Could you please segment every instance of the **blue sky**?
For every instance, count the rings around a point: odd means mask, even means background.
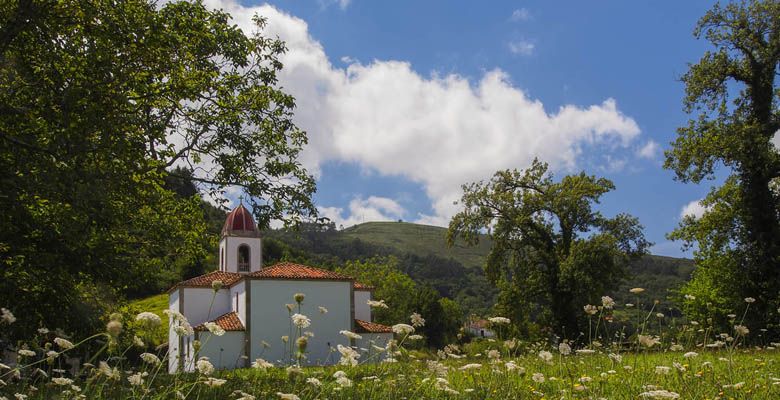
[[[276,35],[289,42],[281,84],[298,99],[297,123],[308,131],[311,143],[302,161],[318,178],[318,192],[314,198],[322,213],[345,225],[377,219],[397,219],[442,225],[457,208],[451,205],[461,183],[487,178],[498,168],[525,168],[535,155],[550,163],[557,176],[582,170],[612,179],[618,189],[604,197],[600,210],[609,216],[624,211],[639,217],[656,254],[681,256],[680,243],[669,243],[664,236],[678,224],[684,208],[696,213],[696,203],[710,188],[674,182],[672,173],[662,168],[663,152],[689,117],[682,110],[683,85],[678,79],[709,47],[691,35],[696,22],[712,5],[712,1],[598,2],[503,1],[473,2],[282,1],[266,3],[215,1],[209,3],[227,10],[247,30],[250,14],[259,13],[270,19],[266,33]]]

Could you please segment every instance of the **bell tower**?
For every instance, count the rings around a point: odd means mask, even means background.
[[[258,271],[262,268],[262,246],[260,233],[250,212],[241,204],[228,214],[221,233],[219,248],[218,270],[226,272],[239,273],[243,274]]]

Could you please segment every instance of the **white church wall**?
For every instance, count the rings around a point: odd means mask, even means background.
[[[238,249],[240,245],[247,244],[250,249],[250,272],[254,272],[261,269],[262,261],[262,247],[260,238],[254,237],[229,236],[222,239],[220,246],[220,250],[224,250],[225,253],[226,267],[225,271],[234,273],[238,272]]]
[[[241,281],[230,288],[230,302],[231,310],[238,313],[242,323],[246,324],[246,302],[245,281]]]
[[[183,303],[183,313],[193,327],[205,322],[212,320],[232,310],[230,300],[230,290],[226,288],[220,289],[215,296],[212,288],[182,288],[183,294],[181,300]]]
[[[386,352],[382,352],[372,347],[374,345],[380,347],[385,348],[389,340],[393,339],[393,333],[361,333],[362,338],[355,341],[355,347],[357,347],[361,355],[359,362],[377,362],[386,358]]]
[[[358,319],[369,322],[371,322],[371,310],[367,303],[368,300],[371,300],[371,292],[364,290],[354,290],[354,296],[355,318]]]
[[[291,335],[291,322],[290,315],[285,305],[289,303],[295,303],[293,296],[298,292],[306,295],[301,312],[311,319],[311,327],[304,329],[314,333],[314,337],[309,339],[306,363],[312,365],[336,363],[339,358],[338,353],[332,354],[331,348],[335,349],[337,344],[348,345],[349,340],[338,332],[342,330],[352,330],[351,299],[350,294],[352,282],[348,281],[258,280],[250,280],[251,320],[250,341],[252,345],[250,361],[260,357],[276,364],[285,364],[289,355],[289,347],[283,344],[281,337]],[[266,349],[259,344],[265,340],[271,347]],[[325,307],[329,312],[321,313],[317,307]]]
[[[201,342],[201,349],[198,357],[208,357],[209,361],[218,369],[230,369],[245,367],[245,361],[240,357],[244,354],[245,332],[241,331],[230,331],[226,332],[221,336],[212,335],[209,331],[199,332],[199,339]]]
[[[178,368],[179,358],[179,337],[173,330],[174,325],[173,325],[171,316],[169,319],[169,333],[168,331],[169,339],[169,352],[168,369],[170,373],[175,373]],[[169,295],[169,303],[168,310],[179,312],[179,290],[174,290]]]

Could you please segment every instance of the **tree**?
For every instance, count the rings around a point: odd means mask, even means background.
[[[260,36],[265,20],[256,17],[257,33],[247,37],[222,11],[210,11],[200,2],[171,2],[159,7],[152,1],[19,0],[0,4],[0,184],[4,188],[0,197],[0,304],[25,317],[15,327],[28,333],[39,325],[81,332],[93,329],[107,300],[122,296],[132,284],[153,282],[161,272],[204,258],[203,236],[205,228],[200,196],[182,197],[165,185],[184,168],[201,190],[220,198],[228,188],[238,188],[245,193],[261,226],[275,218],[293,222],[317,214],[311,200],[315,181],[296,160],[307,136],[292,123],[293,98],[277,88],[278,57],[286,50],[281,41]]]
[[[550,325],[556,334],[569,337],[577,335],[583,322],[582,306],[596,301],[618,283],[628,262],[644,254],[649,244],[645,239],[637,219],[623,213],[608,219],[593,209],[602,195],[614,189],[612,181],[583,174],[565,176],[560,182],[554,182],[547,165],[535,159],[529,169],[498,171],[490,181],[463,185],[464,194],[460,202],[463,208],[450,222],[447,239],[451,246],[460,237],[470,244],[476,244],[483,232],[487,231],[493,242],[485,267],[488,278],[497,285],[500,291],[497,312],[517,322],[528,320]]]
[[[354,277],[356,280],[374,287],[372,297],[376,300],[384,300],[389,308],[376,308],[372,310],[376,322],[392,325],[399,323],[409,323],[410,317],[415,312],[421,314],[426,321],[424,327],[419,327],[417,331],[425,336],[429,346],[440,347],[446,344],[448,340],[454,338],[459,328],[462,317],[462,312],[459,306],[453,301],[443,297],[431,286],[417,284],[407,275],[399,270],[397,257],[378,257],[363,261],[349,261],[337,269],[338,272]]]
[[[714,46],[681,78],[685,85],[684,110],[693,116],[686,126],[681,127],[671,149],[666,152],[665,167],[674,171],[677,179],[683,182],[699,183],[706,179],[716,179],[719,165],[725,167],[730,175],[720,187],[714,187],[701,203],[707,209],[702,217],[686,216],[669,238],[682,240],[687,248],[695,246],[695,258],[698,266],[692,281],[684,290],[695,294],[697,301],[690,300],[687,306],[697,308],[702,315],[711,311],[725,324],[725,315],[737,309],[745,296],[757,299],[748,316],[750,323],[764,328],[766,321],[776,321],[780,299],[777,288],[780,284],[780,219],[778,215],[780,203],[780,154],[772,142],[780,128],[780,113],[777,106],[778,88],[775,81],[780,64],[780,4],[775,1],[742,1],[722,6],[717,4],[700,19],[694,32],[696,38],[704,37]],[[705,312],[704,307],[708,302],[715,309]]]

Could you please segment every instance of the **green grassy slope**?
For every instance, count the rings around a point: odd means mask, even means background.
[[[402,222],[367,222],[342,230],[341,235],[346,238],[353,239],[358,239],[372,244],[394,248],[400,251],[407,252],[421,256],[433,255],[445,258],[451,258],[461,263],[465,268],[482,268],[484,260],[491,247],[491,241],[485,235],[477,246],[468,246],[461,241],[449,248],[446,243],[446,228]]]

